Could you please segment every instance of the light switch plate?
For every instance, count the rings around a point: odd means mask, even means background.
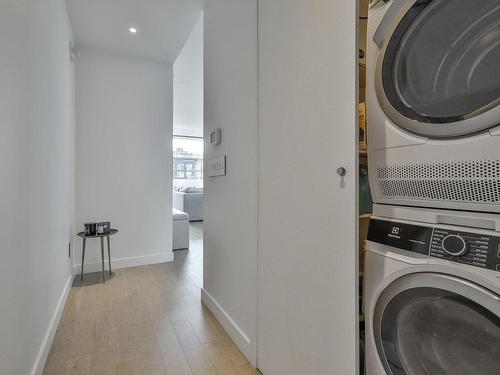
[[[222,156],[210,159],[208,163],[208,173],[209,177],[222,176],[226,175],[226,156],[224,155]]]

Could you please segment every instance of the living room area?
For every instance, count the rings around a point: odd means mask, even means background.
[[[203,17],[197,23],[173,66],[174,77],[173,82],[173,133],[172,144],[173,156],[172,161],[173,201],[173,248],[176,258],[186,263],[186,270],[197,284],[201,287],[203,280],[203,159],[204,152],[203,121]]]

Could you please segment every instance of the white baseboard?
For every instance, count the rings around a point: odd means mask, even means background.
[[[174,261],[174,255],[172,251],[171,252],[149,255],[143,256],[113,259],[111,261],[112,269],[119,269],[154,264],[170,262]],[[102,265],[100,261],[99,262],[85,263],[84,266],[84,273],[100,272],[102,269]],[[74,274],[81,274],[81,264],[75,264],[74,267]],[[105,261],[105,270],[109,269],[108,268],[107,258]]]
[[[256,345],[253,344],[250,339],[222,307],[206,290],[202,289],[201,292],[201,299],[203,304],[211,311],[222,326],[250,363],[254,367],[256,367],[257,363]]]
[[[75,275],[70,274],[68,278],[58,302],[55,310],[46,333],[32,369],[31,375],[41,375],[44,369],[46,361],[50,351],[59,323],[62,314],[71,288],[74,276]]]

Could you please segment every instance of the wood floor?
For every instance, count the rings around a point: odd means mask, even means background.
[[[67,375],[71,374],[106,375],[245,375],[261,374],[253,369],[213,316],[200,302],[200,290],[202,283],[202,223],[191,224],[191,251],[178,251],[175,255],[176,262],[118,270],[103,284],[99,281],[100,274],[87,274],[83,283],[76,280],[71,291],[44,371],[44,375]]]

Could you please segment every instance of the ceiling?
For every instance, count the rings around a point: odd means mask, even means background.
[[[68,11],[76,41],[79,45],[118,54],[159,61],[171,64],[175,61],[201,14],[206,0],[67,0]],[[129,31],[130,26],[137,29],[137,34],[133,35]]]

